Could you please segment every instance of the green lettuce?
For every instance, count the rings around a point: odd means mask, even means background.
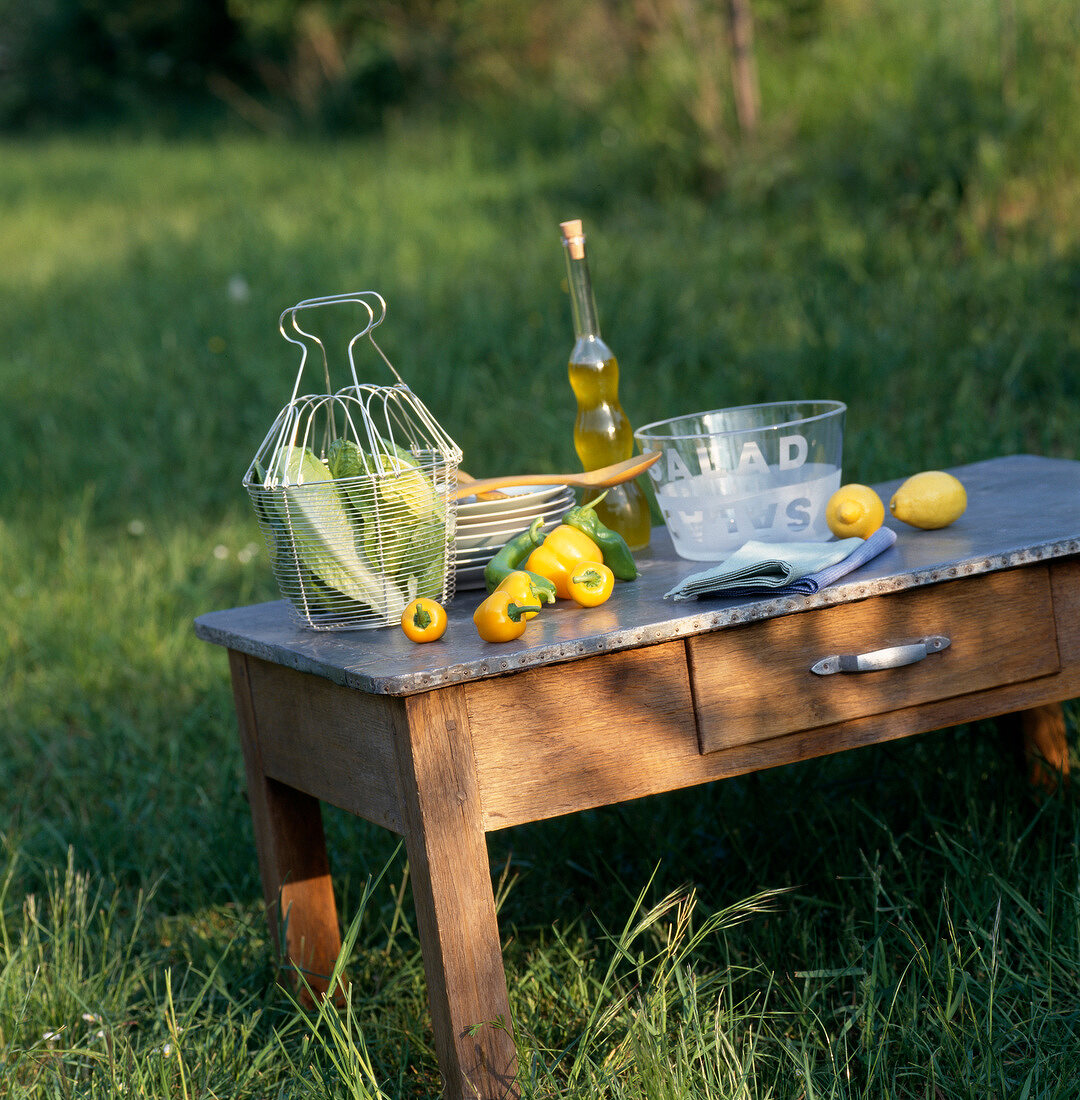
[[[356,550],[354,523],[329,469],[307,448],[287,446],[277,455],[274,472],[284,483],[284,508],[295,539],[298,559],[323,584],[372,609],[380,618],[391,620],[401,614],[406,604],[401,589],[389,575],[376,571]]]

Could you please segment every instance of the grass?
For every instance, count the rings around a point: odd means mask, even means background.
[[[559,219],[586,217],[602,324],[623,365],[623,403],[636,423],[695,408],[810,395],[846,399],[845,472],[866,482],[1020,450],[1076,459],[1080,434],[1080,235],[1067,83],[1059,112],[1014,111],[1001,125],[978,83],[953,82],[950,103],[977,105],[929,148],[964,151],[962,196],[947,193],[933,155],[912,175],[904,149],[921,142],[917,90],[890,76],[880,110],[850,90],[858,58],[833,39],[828,53],[792,79],[778,129],[733,164],[724,190],[707,198],[663,186],[643,167],[625,188],[603,172],[633,157],[625,145],[510,142],[471,124],[399,120],[379,139],[304,144],[246,138],[171,143],[99,137],[4,141],[1,158],[0,497],[0,1073],[9,1097],[432,1097],[438,1089],[406,863],[390,835],[329,809],[326,824],[347,939],[348,1013],[304,1014],[277,986],[264,922],[224,656],[194,639],[190,621],[202,611],[276,596],[239,478],[291,385],[297,363],[275,329],[279,311],[308,295],[372,285],[390,301],[382,347],[464,448],[471,473],[573,464]],[[1080,1082],[1080,805],[1073,791],[1036,799],[1015,764],[1004,719],[492,835],[489,844],[527,1096],[539,1098],[1029,1099],[1076,1096]],[[780,97],[779,59],[763,58],[763,82]],[[796,99],[814,104],[787,130]]]

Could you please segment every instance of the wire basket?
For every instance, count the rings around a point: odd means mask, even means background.
[[[386,303],[375,291],[360,292],[304,300],[281,314],[278,328],[285,339],[301,348],[301,360],[291,397],[261,444],[243,480],[265,539],[277,585],[304,625],[319,630],[367,629],[396,625],[409,600],[422,595],[446,603],[454,597],[456,507],[449,494],[455,485],[462,452],[403,380],[375,342],[371,332],[385,319]],[[329,363],[323,339],[299,327],[299,312],[344,303],[359,303],[367,323],[349,340],[346,351],[352,384],[332,393]],[[359,383],[354,350],[362,340],[369,344],[397,381],[391,386]],[[308,340],[320,349],[326,393],[299,395],[310,348]]]

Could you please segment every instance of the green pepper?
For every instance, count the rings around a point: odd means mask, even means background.
[[[519,571],[527,573],[537,598],[543,603],[555,603],[556,590],[553,582],[533,572],[524,569],[523,565],[533,550],[543,542],[542,519],[536,518],[528,529],[508,541],[488,563],[485,568],[485,581],[488,592],[492,593],[511,572]]]
[[[590,537],[600,548],[604,561],[618,580],[627,581],[635,579],[637,575],[637,569],[635,561],[627,543],[620,533],[606,527],[596,514],[595,507],[606,496],[606,492],[586,504],[573,508],[564,515],[561,522],[577,529]]]

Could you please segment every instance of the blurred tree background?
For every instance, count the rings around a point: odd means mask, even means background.
[[[1032,124],[1035,102],[1072,97],[1080,54],[1080,7],[1072,0],[965,0],[908,11],[894,0],[566,0],[508,4],[503,0],[33,0],[0,0],[0,130],[28,133],[59,127],[116,127],[163,134],[241,127],[274,134],[323,135],[370,132],[402,112],[483,112],[491,131],[510,141],[524,132],[535,147],[595,137],[610,167],[632,173],[628,182],[714,192],[729,183],[734,149],[752,138],[780,171],[777,153],[806,138],[823,117],[848,116],[826,154],[841,170],[852,161],[851,142],[878,141],[891,152],[880,162],[880,178],[847,184],[890,182],[919,199],[963,193],[972,166]],[[890,95],[903,102],[907,116],[892,112],[887,133],[858,128],[889,107]],[[915,54],[910,34],[890,38],[890,26],[914,18],[926,23]],[[829,74],[832,88],[846,91],[842,102],[805,82],[810,70]]]
[[[538,86],[553,87],[573,105],[592,108],[650,77],[663,77],[675,91],[689,94],[686,110],[705,130],[718,124],[721,111],[714,78],[727,68],[718,55],[726,23],[748,33],[749,0],[608,0],[586,5],[554,0],[544,4],[507,4],[499,0],[37,0],[2,0],[0,10],[4,31],[0,46],[0,124],[9,129],[118,120],[160,128],[233,114],[260,128],[314,127],[330,131],[378,125],[386,111],[406,105],[474,102],[492,95],[531,100]],[[812,36],[825,0],[756,0],[769,29],[794,37]]]
[[[826,21],[860,8],[872,19],[874,5],[842,0],[601,0],[588,4],[559,0],[536,4],[507,4],[502,0],[33,0],[0,0],[0,128],[12,133],[59,127],[115,126],[164,133],[240,124],[262,131],[330,134],[371,130],[400,110],[453,111],[481,108],[572,137],[575,119],[604,117],[609,141],[632,119],[637,143],[657,153],[664,168],[714,183],[738,134],[756,131],[759,107],[754,32],[770,53],[810,48]]]
[[[570,108],[608,108],[636,89],[652,88],[647,98],[682,98],[688,123],[721,145],[729,136],[720,84],[729,68],[725,53],[753,65],[749,0],[605,0],[588,6],[556,0],[543,4],[507,4],[499,0],[40,0],[2,0],[0,11],[5,28],[0,55],[0,126],[31,131],[43,126],[121,123],[159,130],[240,119],[260,130],[334,132],[378,127],[389,111],[410,107],[466,106],[495,100],[536,108],[553,95]],[[812,37],[824,0],[757,0],[761,15],[771,31],[793,38]],[[738,62],[731,67],[746,76],[735,88],[747,102],[755,96],[748,64]],[[755,107],[750,103],[739,115],[753,126]],[[653,125],[671,123],[660,109]]]

